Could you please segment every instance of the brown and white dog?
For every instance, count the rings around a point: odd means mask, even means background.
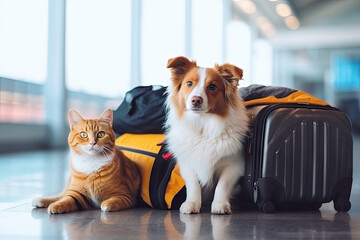
[[[169,59],[167,67],[171,69],[171,83],[168,89],[168,97],[167,102],[168,112],[166,124],[167,130],[167,141],[169,150],[174,153],[180,168],[181,174],[185,181],[187,193],[186,200],[180,207],[180,213],[199,213],[202,202],[201,189],[215,189],[214,196],[211,206],[211,212],[215,214],[227,214],[231,213],[230,199],[235,185],[244,173],[245,164],[243,153],[243,141],[248,129],[248,117],[238,90],[238,83],[242,76],[242,70],[230,64],[216,65],[212,68],[206,68],[198,67],[195,62],[183,57]]]

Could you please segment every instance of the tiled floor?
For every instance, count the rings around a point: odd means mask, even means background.
[[[157,239],[255,239],[360,239],[360,191],[359,176],[360,164],[358,160],[360,153],[360,142],[357,138],[354,142],[354,179],[353,190],[351,199],[352,207],[348,213],[335,213],[332,203],[324,204],[320,210],[315,212],[307,211],[286,211],[273,214],[265,214],[253,209],[243,209],[231,215],[217,216],[207,212],[196,215],[183,215],[176,211],[167,211],[142,208],[137,208],[115,213],[104,213],[99,210],[85,211],[67,214],[55,215],[49,215],[45,209],[32,209],[31,200],[35,197],[52,195],[61,191],[67,179],[68,170],[67,159],[67,153],[62,151],[40,152],[0,155],[0,239],[24,239],[28,240],[39,239]]]

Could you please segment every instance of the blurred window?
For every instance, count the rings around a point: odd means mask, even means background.
[[[0,102],[0,122],[12,122],[41,123],[45,122],[44,98],[42,94],[42,85],[46,80],[47,56],[48,13],[48,0],[0,0]]]
[[[198,0],[194,1],[191,1],[192,15],[191,13],[192,21],[191,28],[192,44],[191,48],[192,50],[192,56],[197,62],[199,66],[204,67],[213,67],[215,63],[220,63],[223,59],[223,41],[222,43],[223,35],[223,19],[222,0]]]
[[[254,41],[253,46],[252,62],[253,74],[252,82],[258,84],[267,85],[271,85],[272,83],[273,71],[273,51],[272,47],[268,41],[262,39],[258,39]]]
[[[232,21],[227,24],[226,35],[226,46],[227,44],[226,53],[226,61],[239,67],[243,70],[243,81],[239,82],[240,86],[245,86],[251,84],[251,53],[252,47],[251,40],[251,34],[250,27],[246,23],[239,21]]]
[[[142,0],[141,45],[141,77],[142,85],[148,85],[155,84],[167,86],[169,83],[170,76],[169,71],[166,67],[168,59],[185,54],[185,1],[153,0]]]
[[[101,0],[68,0],[66,8],[66,86],[70,91],[68,104],[70,108],[74,108],[78,109],[82,112],[87,112],[91,115],[98,115],[106,107],[115,107],[120,102],[112,99],[120,99],[130,87],[131,39],[131,0],[109,0],[105,1]]]

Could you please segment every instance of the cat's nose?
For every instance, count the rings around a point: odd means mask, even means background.
[[[96,143],[97,142],[90,142],[90,145],[93,147]]]

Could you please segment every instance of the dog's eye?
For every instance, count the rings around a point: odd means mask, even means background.
[[[211,84],[211,86],[210,84],[208,88],[210,88],[208,89],[212,91],[217,89],[217,86],[214,84]]]
[[[188,81],[187,84],[188,87],[190,87],[194,84],[193,83],[192,81]]]

